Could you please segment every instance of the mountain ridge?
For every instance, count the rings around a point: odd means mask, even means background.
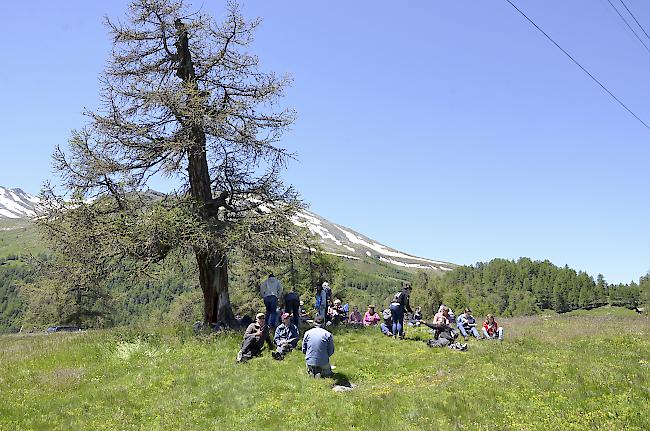
[[[297,212],[293,217],[293,223],[306,228],[318,238],[321,245],[326,253],[348,259],[355,260],[371,259],[397,266],[410,271],[421,269],[443,272],[453,270],[457,265],[448,262],[414,256],[385,245],[347,227],[330,221],[311,211],[304,209]],[[0,186],[0,219],[30,219],[36,217],[40,211],[40,200],[18,188],[10,189]]]

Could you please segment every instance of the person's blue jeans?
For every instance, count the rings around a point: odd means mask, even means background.
[[[499,340],[503,340],[503,329],[502,327],[498,327],[497,329],[497,333],[496,335],[491,337],[485,329],[484,327],[483,329],[483,333],[486,339],[493,339],[498,337]]]
[[[393,335],[402,337],[404,335],[403,331],[404,309],[403,305],[399,304],[391,304],[390,308],[392,316],[393,328]]]
[[[277,312],[278,298],[273,295],[269,295],[264,297],[264,303],[266,308],[266,312],[265,321],[266,325],[269,326],[275,327],[277,322]]]
[[[467,338],[468,336],[468,331],[477,339],[481,338],[480,337],[476,327],[473,326],[468,329],[470,330],[467,330],[461,322],[457,321],[457,325],[460,332],[463,337]]]

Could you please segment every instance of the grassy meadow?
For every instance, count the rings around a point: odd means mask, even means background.
[[[0,337],[0,430],[250,430],[273,429],[310,430],[361,430],[418,429],[481,430],[650,430],[650,327],[648,317],[613,307],[584,312],[499,320],[506,332],[505,342],[470,340],[468,352],[428,348],[421,340],[428,338],[426,328],[409,328],[406,340],[399,341],[383,337],[378,330],[335,330],[336,354],[331,358],[339,378],[347,378],[358,387],[349,392],[333,392],[330,379],[313,380],[306,375],[302,352],[293,352],[282,362],[273,361],[269,353],[242,365],[235,362],[241,334],[195,336],[185,328],[136,329],[129,328],[66,334],[9,335]]]

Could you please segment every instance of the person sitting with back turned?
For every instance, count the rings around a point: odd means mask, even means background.
[[[468,333],[470,333],[477,339],[482,339],[478,332],[476,328],[476,321],[474,317],[473,317],[469,308],[465,308],[463,313],[458,316],[457,321],[457,325],[460,332],[463,336],[466,342],[469,338]]]
[[[323,328],[324,324],[324,318],[320,315],[315,318],[315,327],[307,331],[304,336],[302,346],[302,351],[305,355],[308,374],[316,378],[332,376],[332,372],[329,359],[334,353],[334,337],[330,332]]]
[[[503,328],[499,326],[492,315],[488,314],[484,322],[483,327],[483,333],[486,339],[497,339],[503,342]]]
[[[375,306],[373,305],[369,305],[368,308],[363,317],[363,322],[364,326],[373,326],[377,324],[381,321],[381,317],[379,315],[375,310]]]
[[[272,350],[272,343],[270,338],[268,326],[265,323],[265,313],[258,313],[256,316],[256,321],[249,325],[245,332],[243,341],[240,350],[237,355],[237,362],[244,362],[250,359],[254,356],[259,356],[263,348],[265,342],[268,343],[269,349]]]
[[[275,329],[274,341],[276,345],[276,351],[272,352],[273,358],[279,360],[283,359],[285,355],[297,346],[299,335],[299,328],[292,322],[290,314],[286,312],[282,314],[281,319],[282,323]]]

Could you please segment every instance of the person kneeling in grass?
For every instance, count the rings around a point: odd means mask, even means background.
[[[277,350],[272,353],[273,358],[279,360],[283,359],[285,355],[295,348],[297,346],[299,335],[299,331],[296,325],[292,323],[290,314],[285,312],[281,317],[282,322],[276,329],[274,337],[274,341],[276,345]]]
[[[486,339],[496,339],[498,338],[501,341],[503,341],[503,328],[499,326],[492,315],[488,314],[483,324],[483,333]]]
[[[256,321],[249,325],[245,332],[242,344],[237,356],[237,362],[244,362],[252,358],[252,357],[261,355],[262,350],[265,342],[268,343],[269,349],[272,349],[272,343],[270,338],[268,326],[265,323],[265,313],[258,313],[256,316]]]
[[[323,328],[324,324],[323,316],[318,315],[315,320],[315,327],[309,330],[305,333],[302,345],[302,351],[305,355],[308,374],[317,378],[324,377],[328,377],[332,375],[332,371],[328,358],[334,354],[334,341],[333,336],[330,332]]]
[[[471,315],[471,309],[465,307],[464,313],[460,314],[457,320],[457,325],[460,332],[463,336],[466,342],[469,338],[468,333],[471,333],[477,340],[481,338],[476,328],[476,322],[475,318]]]

